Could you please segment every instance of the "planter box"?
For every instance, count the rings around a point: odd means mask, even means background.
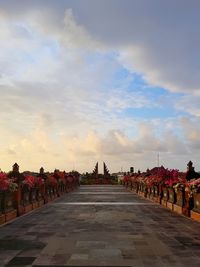
[[[148,188],[148,197],[151,199],[153,199],[154,195],[155,197],[154,186],[150,186],[152,187]]]
[[[5,214],[5,221],[7,222],[12,220],[17,217],[17,210],[13,210],[11,211],[10,211],[6,213]]]
[[[136,182],[132,182],[132,190],[136,191],[137,193],[139,190],[139,184]]]
[[[168,195],[169,199],[168,197],[168,202],[172,203],[172,204],[176,203],[176,194],[174,189],[173,188],[169,188],[168,191]]]
[[[200,193],[193,193],[194,207],[192,210],[195,212],[196,212],[200,214]]]
[[[52,200],[54,197],[54,191],[53,187],[50,187],[49,192],[49,194]]]
[[[14,200],[13,193],[8,191],[9,192],[3,192],[2,195],[1,205],[2,209],[1,208],[2,212],[2,213],[6,213],[14,210]]]
[[[176,203],[175,204],[181,207],[185,206],[184,205],[185,198],[185,194],[184,189],[178,189],[176,193]]]
[[[168,188],[164,187],[162,189],[162,200],[168,201],[169,197],[169,195]]]
[[[25,189],[23,189],[22,192],[22,202],[23,206],[26,206],[30,204],[30,191]]]
[[[173,211],[179,214],[183,214],[182,207],[178,205],[174,204],[173,207]]]
[[[174,204],[170,202],[167,201],[166,207],[173,211],[174,209]]]
[[[159,196],[159,186],[158,185],[154,185],[154,195],[155,197]]]
[[[145,197],[145,193],[143,192],[138,192],[138,195],[142,197]]]
[[[0,216],[3,212],[3,192],[0,192]]]
[[[174,211],[180,214],[184,215],[188,217],[190,217],[190,211],[193,207],[193,200],[190,196],[189,192],[185,192],[184,188],[182,189],[179,188],[176,193],[176,201],[174,205]]]
[[[37,201],[37,196],[35,187],[34,189],[33,187],[30,191],[30,202],[32,203]]]
[[[43,199],[43,195],[42,190],[41,188],[37,188],[36,191],[36,200],[39,201]]]
[[[44,205],[44,199],[42,199],[38,201],[38,206],[40,207]]]
[[[200,213],[196,212],[192,210],[190,215],[193,220],[200,222]]]
[[[17,215],[19,216],[24,214],[25,212],[25,207],[21,205],[20,204],[17,208]]]
[[[15,209],[19,209],[17,208],[21,205],[22,201],[22,195],[21,186],[19,185],[17,190],[13,192],[14,201],[14,205]]]
[[[51,201],[50,187],[49,185],[46,185],[46,188],[44,198],[44,202],[47,203]]]
[[[44,202],[45,204],[52,201],[52,198],[49,196],[45,195],[44,198]]]
[[[167,207],[167,201],[163,199],[161,199],[161,205],[164,205],[162,206]]]
[[[193,197],[192,199],[189,192],[185,192],[185,198],[184,205],[182,209],[182,214],[188,217],[190,217],[190,212],[193,208],[194,207],[193,204]]]
[[[24,206],[24,212],[27,213],[31,211],[32,211],[32,204],[27,204],[29,205]]]
[[[159,201],[161,201],[159,196],[154,196],[153,199],[154,202],[159,203],[161,202]]]
[[[32,205],[32,209],[35,209],[39,207],[39,205],[37,201],[35,202],[33,202]]]
[[[138,183],[134,183],[136,184],[135,192],[138,193],[139,189],[139,184]]]
[[[140,182],[138,185],[138,190],[141,191],[142,191],[142,184]]]
[[[5,214],[0,214],[0,225],[5,223]]]

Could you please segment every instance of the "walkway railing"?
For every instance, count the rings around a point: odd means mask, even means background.
[[[191,191],[186,187],[179,186],[175,187],[172,187],[164,185],[148,185],[143,182],[140,182],[129,179],[130,180],[124,179],[123,184],[126,188],[133,191],[142,197],[158,203],[171,210],[178,213],[191,218],[200,222],[200,192]]]
[[[78,173],[67,173],[56,170],[52,173],[44,173],[43,170],[38,174],[33,174],[19,173],[18,167],[17,170],[13,169],[13,171],[7,174],[2,172],[0,174],[0,224],[3,224],[17,217],[27,213],[37,208],[42,206],[51,201],[62,196],[67,193],[74,190],[79,184],[79,178]]]

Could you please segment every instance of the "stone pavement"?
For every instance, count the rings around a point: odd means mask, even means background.
[[[46,266],[62,267],[67,266],[105,266],[164,267],[180,267],[185,266],[196,267],[200,267],[200,224],[189,219],[176,214],[157,204],[141,198],[121,186],[99,185],[97,186],[82,186],[77,190],[62,197],[6,225],[0,227],[0,266],[17,267],[33,266],[37,267]]]

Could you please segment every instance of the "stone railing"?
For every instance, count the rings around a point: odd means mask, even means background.
[[[191,190],[186,187],[177,187],[177,188],[161,185],[156,185],[148,186],[144,183],[136,182],[128,180],[130,181],[124,181],[124,186],[128,189],[136,193],[140,196],[144,198],[150,199],[150,200],[160,204],[169,209],[173,211],[183,215],[191,218],[200,222],[200,192],[195,192]]]
[[[8,190],[4,190],[0,189],[0,224],[3,224],[17,217],[27,213],[35,209],[44,205],[49,202],[54,200],[69,192],[74,190],[75,188],[79,186],[79,177],[72,176],[68,177],[66,175],[66,179],[61,180],[54,184],[50,184],[47,178],[42,184],[31,187],[23,184],[23,181],[19,182],[17,187],[15,191]]]

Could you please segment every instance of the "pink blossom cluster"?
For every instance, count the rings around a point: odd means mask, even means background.
[[[0,172],[0,191],[15,191],[17,189],[17,185],[14,181],[13,179],[9,179],[6,173],[2,172]]]
[[[51,175],[48,175],[48,183],[52,186],[56,186],[58,183],[56,179],[53,174],[49,174]]]
[[[200,187],[200,178],[199,178],[195,180],[192,180],[188,181],[186,185],[191,188],[196,187]]]
[[[123,179],[125,183],[132,182],[138,182],[146,184],[148,186],[157,185],[161,184],[170,186],[170,187],[177,183],[181,181],[179,178],[179,171],[175,169],[170,170],[165,168],[162,166],[160,167],[156,167],[151,170],[147,171],[149,172],[139,174],[125,175]]]
[[[34,176],[30,175],[26,175],[25,177],[24,175],[24,179],[22,183],[22,184],[28,186],[29,189],[34,187],[36,184],[36,178]]]
[[[40,177],[35,178],[35,184],[36,186],[40,186],[44,185],[44,179],[43,178],[39,176]]]
[[[10,183],[8,178],[6,174],[2,172],[0,172],[0,191],[5,191],[9,189],[9,187]]]
[[[59,179],[62,183],[66,184],[66,181],[65,176],[66,176],[65,172],[59,172],[58,175]]]

